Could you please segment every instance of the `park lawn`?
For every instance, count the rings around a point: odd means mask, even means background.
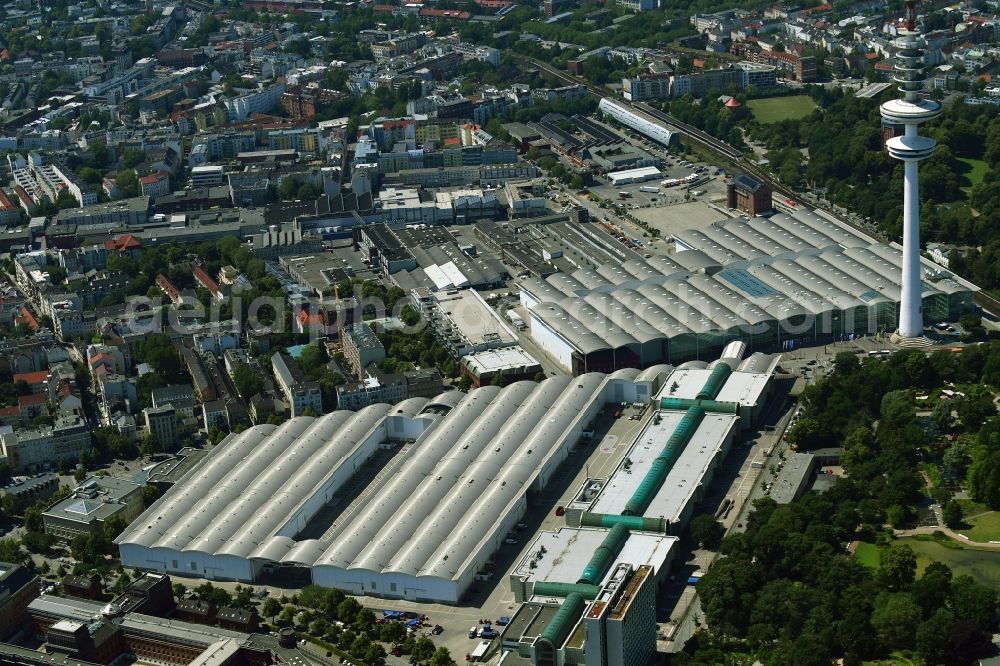
[[[963,515],[964,517],[968,517],[989,511],[989,507],[982,503],[980,503],[970,499],[958,499],[957,501],[962,509]]]
[[[907,651],[894,651],[889,658],[875,661],[869,661],[863,662],[864,666],[914,666],[919,662],[915,661]]]
[[[816,106],[812,99],[806,95],[768,98],[749,100],[748,104],[756,120],[762,123],[773,123],[785,120],[793,120],[803,118],[812,113]]]
[[[1000,512],[993,512],[984,514],[968,521],[971,525],[970,529],[960,530],[960,532],[975,541],[983,542],[1000,541]]]
[[[963,175],[967,185],[961,189],[968,192],[974,186],[982,181],[988,169],[988,165],[984,160],[968,158],[956,158],[961,162],[968,166],[968,168]]]
[[[872,569],[878,569],[880,565],[880,552],[878,547],[872,543],[864,542],[858,542],[854,555],[855,559],[863,565]]]

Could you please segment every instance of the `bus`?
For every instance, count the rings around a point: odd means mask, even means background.
[[[475,662],[482,661],[490,647],[491,643],[488,641],[482,641],[473,651],[470,655],[470,661]]]
[[[626,191],[619,191],[618,194],[621,199],[631,198],[631,193]]]
[[[868,357],[887,357],[892,354],[892,350],[873,350],[868,352]]]

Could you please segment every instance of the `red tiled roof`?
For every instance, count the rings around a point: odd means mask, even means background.
[[[13,210],[17,209],[17,207],[6,193],[6,192],[0,189],[0,210]]]
[[[218,294],[220,290],[218,284],[200,267],[195,267],[192,272],[193,278],[214,295]]]
[[[42,371],[23,373],[18,373],[13,376],[14,383],[24,380],[29,385],[41,384],[45,382],[49,374],[48,370],[42,370]]]
[[[120,252],[133,249],[137,249],[141,247],[141,241],[131,234],[126,234],[115,239],[110,239],[105,241],[104,245],[106,249]]]
[[[43,393],[36,394],[32,394],[18,397],[18,403],[19,407],[42,405],[47,404],[47,396]]]
[[[324,324],[324,319],[321,313],[311,313],[305,310],[300,310],[297,318],[300,324],[304,325],[309,324]]]
[[[21,411],[19,406],[11,406],[9,407],[4,407],[0,408],[0,417],[20,416]]]
[[[92,357],[89,361],[89,365],[92,367],[105,362],[110,363],[114,366],[115,359],[109,354],[105,352],[101,352]]]
[[[17,184],[14,187],[14,192],[22,202],[25,206],[30,206],[34,205],[34,203],[30,196],[24,188],[21,185]]]
[[[37,330],[40,326],[37,320],[31,311],[27,307],[22,307],[19,316],[15,317],[15,325],[23,323],[27,324],[32,331]]]
[[[173,299],[179,296],[179,292],[177,289],[167,277],[161,273],[156,277],[156,284]]]

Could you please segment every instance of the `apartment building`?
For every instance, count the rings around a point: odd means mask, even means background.
[[[317,415],[323,414],[321,393],[318,383],[306,380],[296,362],[286,354],[279,352],[272,355],[272,370],[279,387],[289,407],[291,417],[301,416],[305,410],[309,409]]]
[[[378,362],[386,357],[385,349],[373,330],[366,323],[359,323],[344,329],[342,337],[344,355],[356,377],[363,377],[365,368],[370,364]]]
[[[15,431],[9,426],[0,427],[0,447],[12,470],[16,472],[27,470],[48,468],[61,461],[75,462],[79,460],[80,454],[93,446],[90,429],[85,420],[77,415],[58,417],[53,426],[45,426],[33,429],[23,429]]]

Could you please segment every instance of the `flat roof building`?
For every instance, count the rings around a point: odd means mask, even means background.
[[[497,312],[474,290],[470,289],[431,293],[430,310],[430,324],[435,334],[455,357],[459,358],[476,351],[512,346],[518,342],[516,334]]]
[[[46,533],[52,534],[61,539],[69,541],[79,534],[93,534],[103,529],[106,522],[113,518],[120,518],[127,524],[136,518],[143,510],[142,487],[129,481],[112,477],[92,477],[83,481],[70,496],[54,504],[44,511],[42,516]]]
[[[788,504],[799,498],[808,486],[814,475],[816,464],[816,457],[811,453],[796,452],[787,457],[781,464],[781,469],[768,492],[771,498],[778,504]]]
[[[517,603],[530,600],[543,601],[553,596],[555,589],[549,583],[579,583],[596,551],[608,542],[609,529],[601,528],[562,527],[554,531],[542,531],[526,550],[526,554],[515,566],[509,576],[509,583]],[[623,563],[650,566],[654,569],[657,585],[661,583],[671,565],[679,539],[675,536],[624,530],[624,536],[615,542],[614,551],[602,565],[603,569],[592,585],[600,586],[609,581],[616,566]]]
[[[469,376],[476,387],[495,382],[498,376],[503,384],[524,380],[531,380],[543,370],[539,362],[519,345],[507,347],[477,351],[463,356],[461,360],[461,370]]]

